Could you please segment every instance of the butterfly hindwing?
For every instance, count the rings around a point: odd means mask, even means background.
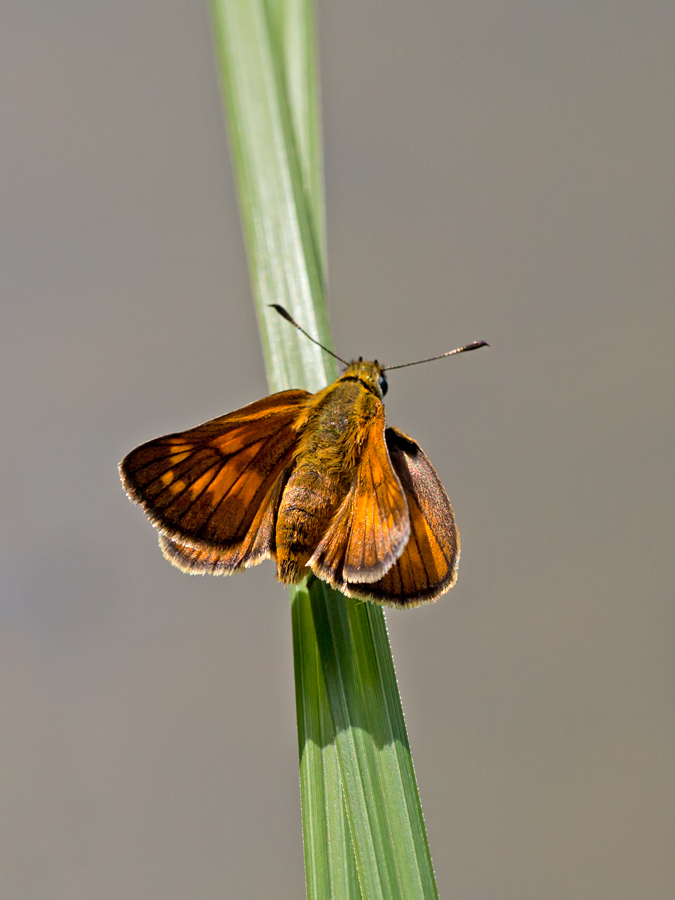
[[[354,580],[347,583],[345,592],[352,596],[361,596],[390,606],[409,607],[436,599],[452,587],[456,581],[460,547],[459,538],[450,501],[432,465],[417,443],[396,428],[387,428],[385,437],[393,468],[397,474],[407,501],[410,524],[410,536],[404,550],[382,578],[375,583],[361,584]]]
[[[381,402],[376,413],[367,425],[353,483],[308,564],[316,575],[339,589],[352,582],[378,582],[404,550],[410,531],[406,499],[398,477],[392,466],[384,436],[385,412]]]
[[[123,483],[131,499],[141,504],[149,517],[162,534],[162,549],[166,557],[180,568],[190,571],[230,572],[245,565],[260,561],[274,552],[274,516],[280,478],[291,463],[298,436],[293,425],[310,395],[304,391],[292,390],[276,394],[190,430],[162,437],[142,445],[127,456],[120,465]]]

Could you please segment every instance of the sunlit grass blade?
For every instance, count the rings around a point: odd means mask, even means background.
[[[433,898],[437,896],[382,609],[349,600],[313,579],[291,591],[293,624],[304,841],[308,896],[314,900]],[[324,215],[317,79],[312,5],[306,0],[211,0],[214,36],[228,115],[229,131],[254,292],[270,387],[275,391],[293,386],[315,390],[335,379],[335,361],[303,337],[267,307],[271,303],[282,303],[300,324],[330,348],[331,344],[324,301],[325,259]]]
[[[286,84],[296,84],[296,94],[309,96],[304,105],[305,131],[316,130],[316,101],[300,89],[307,66],[294,66],[277,56],[281,48],[294,43],[289,34],[284,2],[266,3],[261,0],[211,0],[215,42],[228,114],[229,133],[253,286],[270,388],[278,390],[291,386],[316,390],[336,376],[335,362],[290,327],[267,305],[274,302],[286,307],[301,325],[330,347],[330,337],[323,296],[324,289],[323,236],[323,198],[320,192],[321,174],[303,176],[303,167],[317,169],[318,143],[305,138],[304,157],[298,151],[304,146],[296,136]]]
[[[313,227],[312,233],[316,239],[316,253],[321,260],[325,282],[326,262],[323,172],[314,13],[313,0],[268,0],[270,32],[275,58],[280,61],[280,69],[285,80],[286,94],[307,206]]]

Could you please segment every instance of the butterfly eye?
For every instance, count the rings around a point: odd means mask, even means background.
[[[382,393],[382,396],[386,395],[388,388],[388,382],[382,373],[379,377],[379,386]]]

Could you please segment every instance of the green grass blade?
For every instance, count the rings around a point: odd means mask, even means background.
[[[316,253],[321,262],[325,283],[326,261],[325,234],[325,212],[319,102],[314,13],[312,0],[267,0],[268,18],[275,56],[280,61],[280,69],[284,79],[295,146],[299,161],[303,186],[316,243]]]
[[[337,750],[362,892],[370,900],[408,900],[438,897],[414,772],[382,609],[368,603],[347,600],[324,583],[314,578],[309,585],[316,636],[335,729]]]
[[[323,900],[327,898],[361,898],[350,830],[346,813],[333,723],[315,633],[310,599],[306,584],[294,588],[292,609],[294,638],[296,693],[300,763],[300,776],[308,900]]]
[[[336,376],[335,361],[292,328],[267,306],[274,301],[284,306],[305,329],[330,347],[330,336],[324,298],[322,194],[316,192],[321,175],[303,178],[303,169],[316,164],[317,145],[309,142],[306,159],[300,157],[286,89],[286,81],[301,82],[294,66],[287,67],[277,56],[280,39],[281,5],[266,4],[260,0],[211,0],[215,41],[228,117],[230,138],[259,325],[270,386],[274,390],[302,386],[315,391]],[[316,106],[307,101],[306,109]]]
[[[300,755],[301,789],[308,896],[313,900],[372,898],[433,898],[437,896],[382,609],[347,599],[314,580],[291,591]],[[335,362],[267,308],[269,303],[281,303],[312,334],[331,347],[324,297],[325,247],[318,95],[313,29],[313,7],[307,0],[211,0],[214,37],[228,114],[229,132],[257,311],[270,386],[274,391],[293,386],[316,390],[335,378]]]
[[[323,296],[324,248],[324,208],[320,158],[317,88],[312,53],[311,5],[294,2],[291,17],[284,17],[284,4],[267,5],[259,0],[212,0],[213,30],[228,115],[229,134],[269,383],[273,391],[299,385],[313,391],[336,378],[335,361],[300,335],[267,306],[272,302],[281,303],[312,333],[331,347]],[[309,605],[295,589],[292,594],[303,826],[308,896],[317,900],[330,897],[359,898],[353,850],[343,800],[332,728],[332,718],[316,657]],[[292,85],[295,117],[292,122],[286,84]],[[293,49],[279,58],[285,46]]]

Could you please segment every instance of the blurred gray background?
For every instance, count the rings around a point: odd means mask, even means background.
[[[346,0],[319,4],[332,321],[338,353],[401,363],[484,337],[491,350],[391,374],[388,419],[418,439],[438,470],[455,507],[464,548],[457,587],[434,606],[387,616],[441,896],[466,900],[670,900],[675,894],[675,793],[673,487],[674,186],[675,5],[668,2],[385,2]],[[288,595],[267,564],[233,579],[187,578],[161,559],[153,529],[123,495],[115,466],[136,443],[234,409],[266,393],[204,0],[4,1],[0,24],[1,282],[0,809],[0,896],[9,900],[145,900],[297,898],[304,894]]]

